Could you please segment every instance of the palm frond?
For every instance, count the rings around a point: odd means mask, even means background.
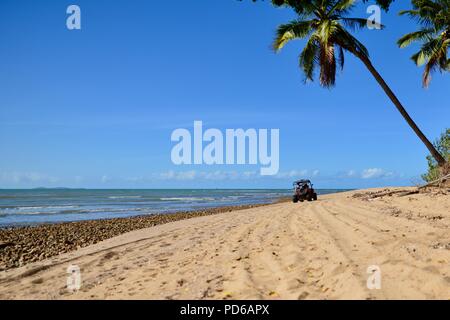
[[[344,68],[345,60],[344,50],[341,46],[337,46],[338,54],[338,64],[341,70],[345,69]]]
[[[429,40],[432,34],[433,34],[433,30],[431,29],[423,29],[418,31],[407,34],[400,38],[397,42],[398,46],[402,48],[409,46],[412,42],[419,41],[424,41]]]
[[[318,42],[314,34],[308,41],[299,56],[299,65],[300,69],[304,72],[305,76],[305,82],[309,80],[309,81],[313,81],[314,77],[314,71],[316,66],[318,62],[318,57],[319,47]]]
[[[276,7],[287,7],[291,8],[295,11],[297,15],[306,15],[310,14],[316,10],[317,10],[317,6],[315,5],[314,0],[271,0],[272,4]],[[257,2],[257,0],[252,0],[253,2]]]
[[[366,47],[339,24],[335,23],[333,27],[333,34],[332,36],[335,42],[344,49],[358,56],[361,55],[369,59],[369,53]]]
[[[395,0],[376,0],[376,2],[383,10],[388,11],[388,10],[390,6],[394,1]],[[370,0],[363,0],[364,3],[368,2]]]
[[[312,25],[314,21],[300,21],[296,20],[287,24],[283,24],[279,26],[276,32],[276,36],[273,42],[272,48],[277,52],[282,49],[286,43],[294,39],[300,39],[304,38],[309,35],[312,31]]]
[[[366,28],[368,23],[368,20],[363,18],[341,18],[340,21],[347,27],[355,31],[361,29]],[[378,24],[377,22],[376,27],[380,29],[384,28],[384,25]]]
[[[415,53],[411,58],[417,66],[425,65],[422,78],[423,86],[426,87],[430,84],[432,72],[438,69],[442,72],[449,71],[447,54],[450,41],[450,0],[412,0],[412,5],[413,9],[400,12],[401,15],[407,15],[421,25],[426,27],[418,31],[407,34],[398,40],[398,45],[403,48],[409,45],[413,42],[418,41],[423,42],[419,52]]]
[[[430,59],[428,63],[425,66],[424,71],[422,77],[422,84],[424,88],[428,88],[431,81],[431,73],[436,70],[437,66],[438,65],[436,60],[432,59]]]
[[[328,43],[330,38],[331,32],[332,22],[329,20],[324,20],[317,24],[316,29],[316,34],[319,39],[320,42],[326,44]]]
[[[332,43],[320,43],[319,55],[320,63],[320,84],[324,87],[330,88],[335,85],[336,71],[336,67],[335,48]]]
[[[343,14],[350,13],[348,12],[352,10],[355,5],[356,0],[337,0],[329,9],[329,14]]]

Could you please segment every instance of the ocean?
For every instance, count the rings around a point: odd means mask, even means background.
[[[188,189],[182,190],[178,189],[162,190],[151,189],[147,190],[116,190],[72,189],[33,189],[29,190],[0,190],[0,228],[13,226],[32,225],[45,223],[68,222],[86,220],[114,218],[203,209],[214,207],[266,203],[271,203],[282,197],[290,196],[293,191],[285,189],[253,189],[249,190],[237,189]],[[319,195],[343,191],[334,189],[316,190]]]

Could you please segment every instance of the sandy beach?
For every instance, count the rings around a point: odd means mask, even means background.
[[[288,202],[177,221],[129,232],[77,250],[15,268],[0,272],[0,299],[450,299],[450,196],[443,191],[429,194],[396,195],[371,198],[367,195],[380,190],[365,190],[321,196],[317,202],[292,203]],[[81,267],[82,289],[71,293],[66,289],[67,268],[72,264]],[[381,272],[381,289],[368,290],[367,286],[368,266],[377,265]]]

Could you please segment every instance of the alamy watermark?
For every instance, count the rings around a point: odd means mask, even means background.
[[[367,7],[366,13],[370,15],[367,20],[367,28],[370,30],[378,30],[382,29],[381,18],[381,8],[377,5],[371,5]]]
[[[71,5],[67,7],[66,13],[70,15],[67,17],[66,21],[66,25],[67,29],[72,30],[81,30],[81,10],[79,6],[77,5]]]
[[[70,265],[67,269],[67,273],[69,274],[67,278],[66,284],[67,288],[70,292],[74,292],[79,290],[81,287],[81,272],[79,266],[75,265]]]
[[[260,164],[260,175],[276,175],[279,170],[279,129],[270,129],[270,144],[269,141],[269,129],[226,129],[225,134],[218,129],[212,128],[203,131],[203,121],[194,121],[193,133],[186,129],[180,128],[173,131],[171,135],[171,141],[178,143],[172,148],[171,155],[171,160],[176,165],[199,165],[203,164],[208,165],[246,165],[244,164],[255,165]]]
[[[381,289],[381,270],[379,266],[375,265],[372,265],[367,268],[367,274],[368,272],[369,276],[367,279],[367,288],[370,290],[378,289],[377,290]]]

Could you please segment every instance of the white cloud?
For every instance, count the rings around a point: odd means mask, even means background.
[[[354,170],[349,170],[346,174],[347,177],[355,177],[357,176],[357,172]]]
[[[297,179],[308,176],[308,175],[316,177],[320,174],[319,170],[315,170],[311,172],[307,170],[293,170],[284,172],[280,172],[276,175],[271,177],[264,177],[259,174],[259,171],[246,171],[242,172],[234,171],[224,171],[220,170],[214,171],[197,171],[193,170],[189,171],[177,171],[171,170],[169,171],[157,174],[152,174],[152,180],[194,180],[194,179],[215,181],[228,180],[239,180],[262,179],[266,178],[267,179],[273,178],[280,179]],[[151,180],[149,179],[141,178],[138,180]],[[132,179],[137,182],[137,178]]]
[[[259,177],[258,172],[256,171],[247,171],[243,172],[231,171],[223,171],[219,170],[215,171],[197,171],[193,170],[189,171],[180,171],[178,172],[171,170],[170,171],[152,175],[153,179],[158,180],[179,180],[177,181],[186,180],[191,180],[198,179],[215,181],[224,180],[250,179]]]
[[[208,172],[202,172],[198,175],[202,178],[203,178],[207,180],[218,180],[233,179],[239,176],[234,172],[226,172],[222,171],[218,170],[220,171]]]
[[[293,170],[285,172],[280,172],[274,177],[282,179],[289,178],[300,178],[304,176],[308,175],[308,170],[299,170],[301,171],[296,170]]]
[[[197,174],[195,170],[180,172],[176,172],[172,170],[169,171],[164,173],[159,174],[157,178],[164,180],[194,180]]]
[[[380,168],[370,168],[362,171],[361,176],[361,178],[366,179],[380,178],[384,178],[392,176],[393,174],[392,172],[388,172]]]
[[[34,172],[0,172],[0,183],[5,184],[27,184],[48,183],[53,184],[58,182],[59,180],[58,178],[50,176],[45,174]]]
[[[249,178],[253,178],[259,175],[258,174],[256,171],[248,171],[243,173],[244,178],[251,179]]]

